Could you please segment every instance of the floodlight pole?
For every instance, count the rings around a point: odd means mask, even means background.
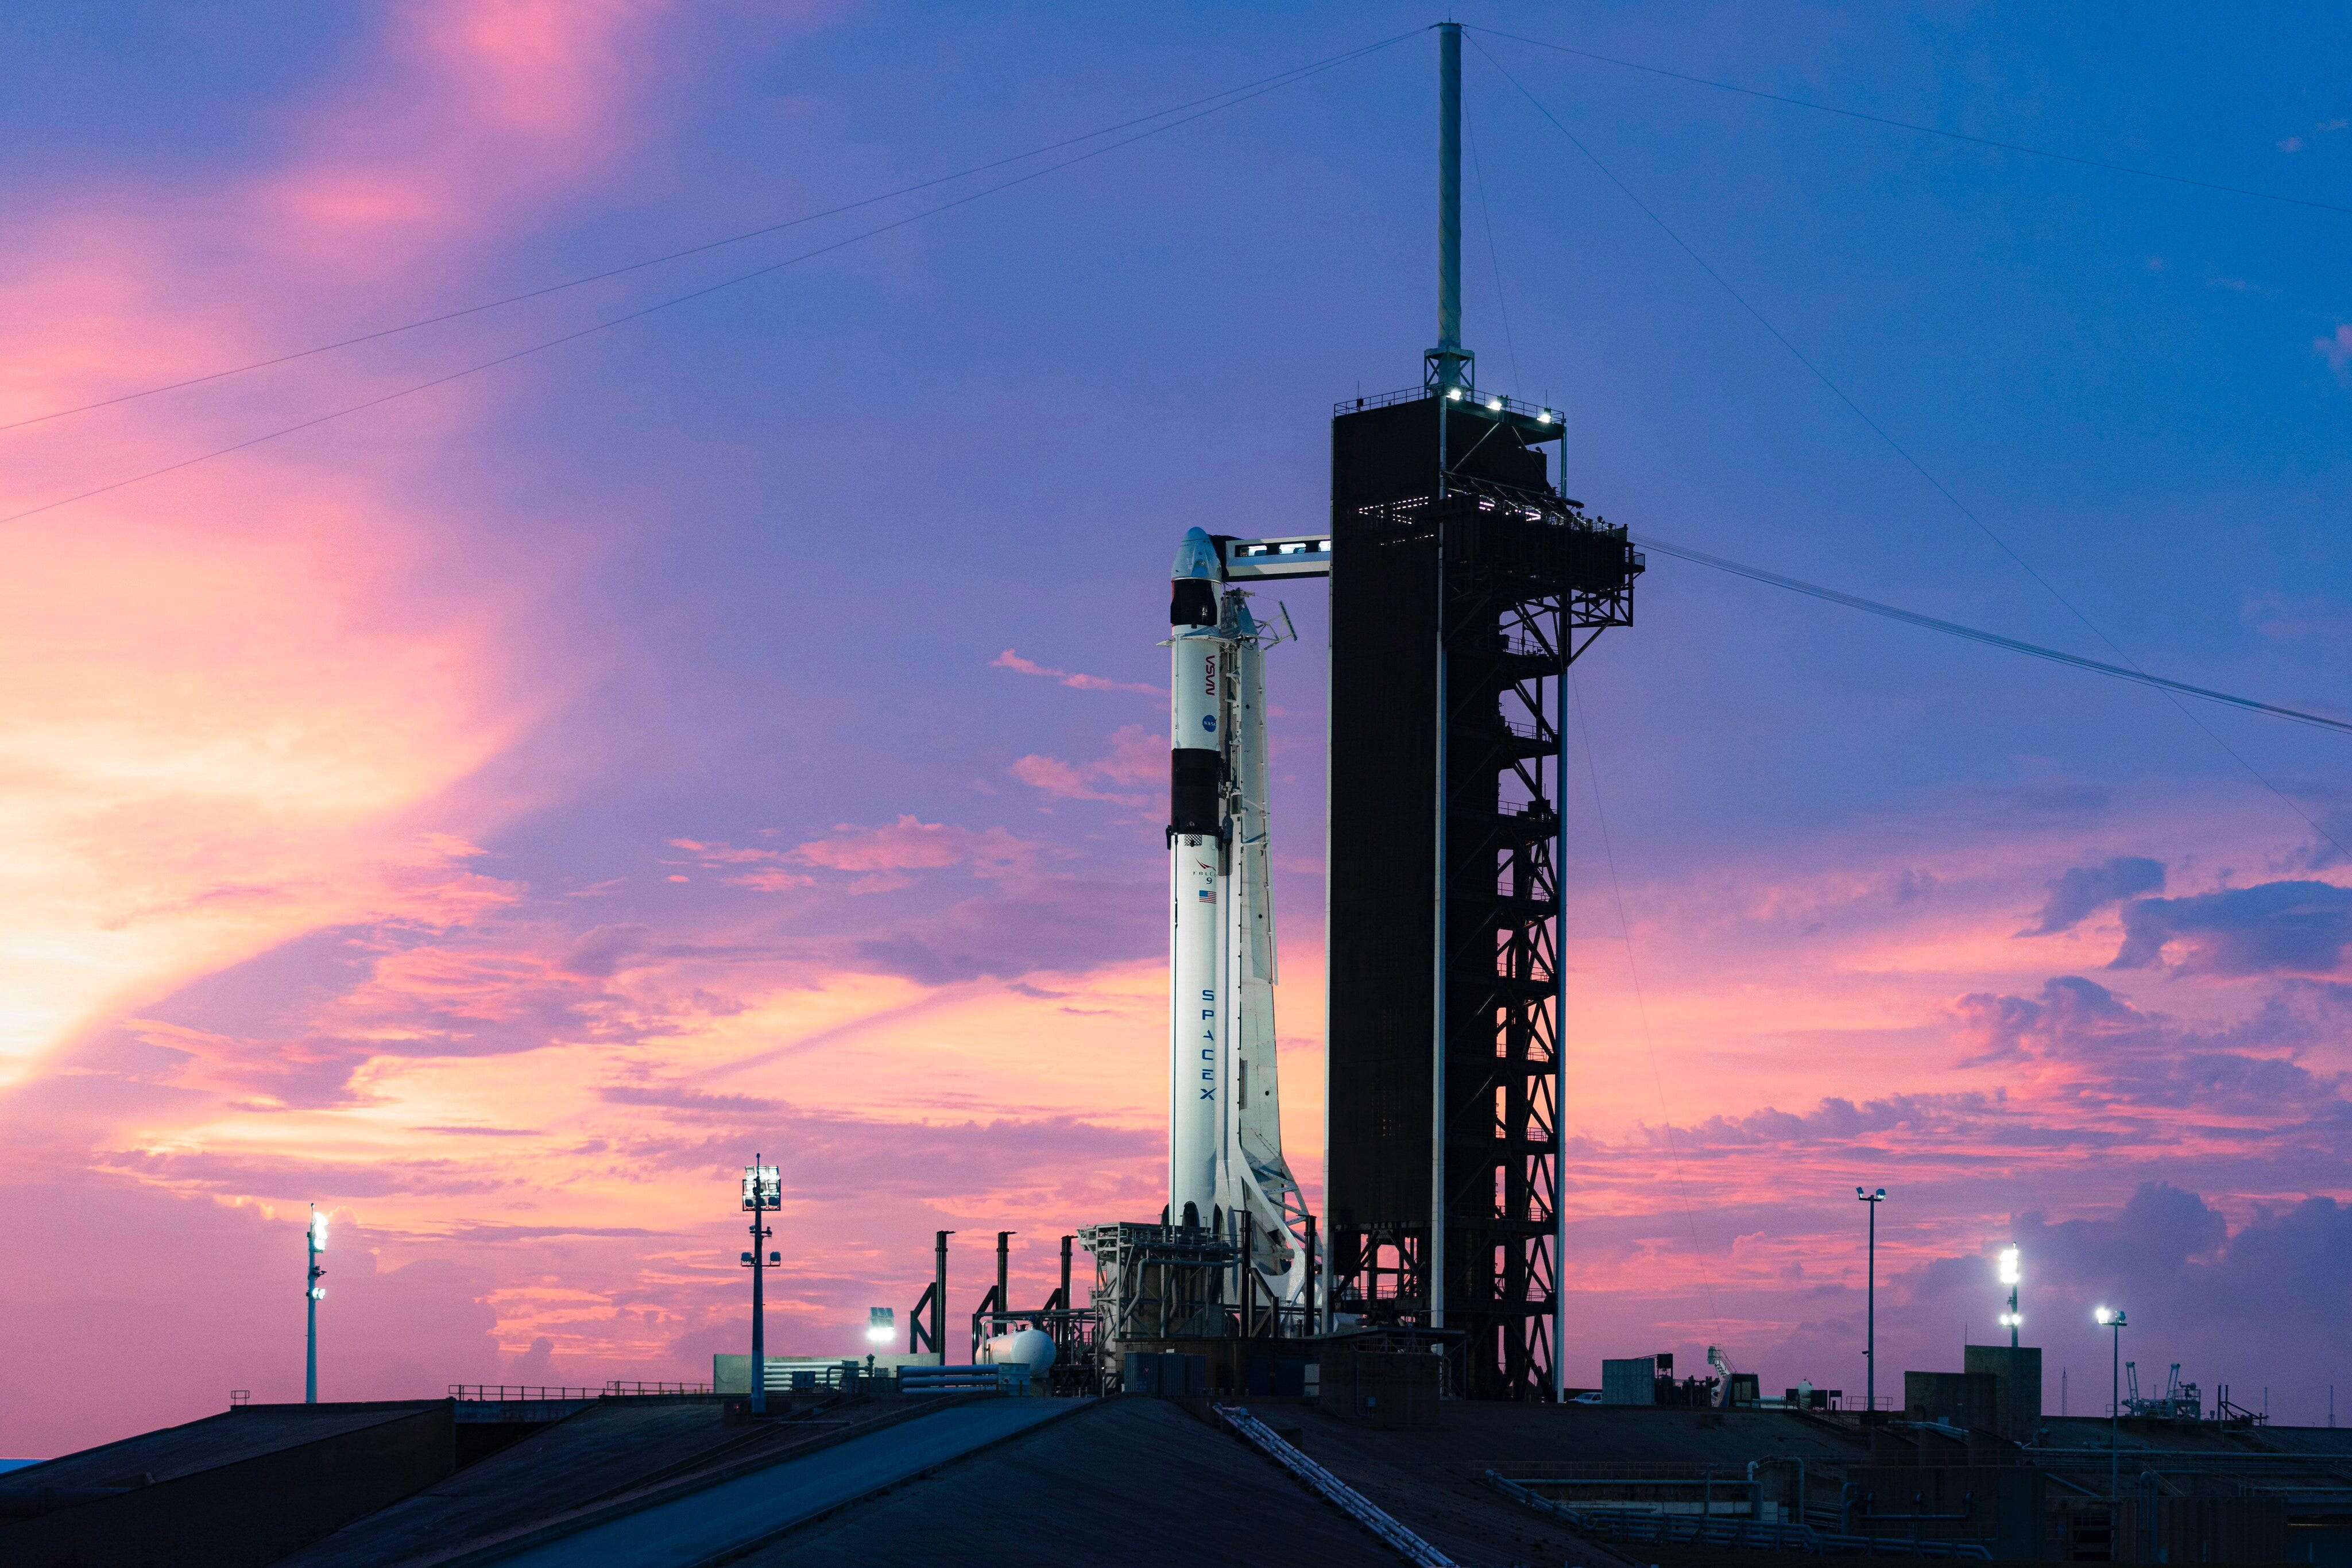
[[[1857,1186],[1857,1199],[1869,1206],[1866,1289],[1866,1410],[1875,1412],[1874,1375],[1874,1244],[1876,1207],[1887,1197],[1884,1187],[1872,1190]]]
[[[2110,1531],[2111,1558],[2116,1554],[2120,1489],[2120,1335],[2127,1322],[2126,1312],[2118,1310],[2108,1315],[2103,1308],[2100,1314],[2111,1330],[2111,1438]]]
[[[767,1413],[764,1368],[764,1315],[763,1280],[767,1257],[766,1241],[772,1233],[764,1224],[764,1189],[762,1155],[756,1150],[747,1206],[754,1215],[749,1230],[754,1244],[751,1255],[753,1286],[750,1394],[750,1409],[754,1416]]]
[[[326,1272],[318,1260],[320,1249],[320,1239],[317,1212],[314,1203],[310,1207],[310,1219],[306,1230],[307,1262],[305,1293],[306,1304],[306,1359],[305,1404],[318,1404],[317,1350],[317,1309],[321,1291],[319,1281]]]

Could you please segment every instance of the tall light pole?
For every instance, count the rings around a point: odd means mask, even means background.
[[[1866,1409],[1873,1413],[1875,1409],[1874,1375],[1874,1243],[1876,1208],[1887,1197],[1885,1188],[1867,1189],[1857,1186],[1857,1199],[1869,1206],[1867,1261],[1866,1394]]]
[[[2010,1330],[2010,1345],[2013,1350],[2019,1347],[2021,1319],[2019,1310],[2019,1287],[2021,1280],[2020,1251],[2014,1245],[2002,1249],[1999,1258],[1999,1281],[2009,1287],[2007,1309],[1999,1321]]]
[[[2095,1322],[2112,1330],[2111,1375],[2111,1456],[2110,1524],[2111,1557],[2115,1550],[2116,1524],[2115,1516],[2119,1504],[2120,1429],[2120,1332],[2128,1325],[2126,1312],[2101,1306],[2095,1311]]]
[[[763,1275],[766,1266],[780,1263],[780,1255],[765,1249],[772,1231],[764,1223],[764,1215],[781,1205],[781,1168],[762,1166],[756,1151],[754,1166],[744,1168],[741,1207],[754,1217],[749,1228],[754,1247],[741,1254],[741,1264],[752,1270],[752,1312],[750,1392],[750,1408],[754,1415],[765,1415]]]
[[[317,1351],[317,1307],[325,1293],[320,1281],[326,1271],[317,1260],[327,1245],[327,1216],[319,1213],[313,1203],[307,1234],[306,1312],[307,1317],[305,1403],[310,1406],[318,1403]]]

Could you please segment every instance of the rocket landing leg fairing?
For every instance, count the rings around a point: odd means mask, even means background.
[[[1216,541],[1197,528],[1188,533],[1177,554],[1171,585],[1171,783],[1168,832],[1171,891],[1171,1007],[1170,1223],[1200,1223],[1237,1242],[1249,1227],[1248,1253],[1266,1290],[1286,1305],[1302,1301],[1307,1276],[1304,1200],[1282,1155],[1273,992],[1276,971],[1267,824],[1268,767],[1263,689],[1264,635],[1249,612],[1246,594],[1225,589]]]

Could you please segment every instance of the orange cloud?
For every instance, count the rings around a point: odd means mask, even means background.
[[[524,674],[506,648],[546,587],[421,591],[426,581],[474,581],[449,569],[456,532],[414,495],[439,459],[438,429],[481,389],[400,412],[410,440],[371,464],[323,465],[301,446],[268,447],[27,520],[5,530],[14,566],[0,588],[12,672],[0,695],[0,1082],[95,1019],[318,926],[383,917],[446,923],[497,892],[420,834],[477,834],[520,803],[451,798],[553,695]],[[328,301],[403,263],[479,243],[593,177],[631,136],[644,6],[483,3],[396,11],[360,77],[325,88],[275,160],[196,193],[88,179],[51,211],[19,211],[0,278],[0,319],[8,321],[0,418],[23,418],[283,351],[291,275],[304,301]],[[0,507],[16,511],[251,434],[255,421],[351,398],[345,368],[321,360],[263,378],[15,433]]]

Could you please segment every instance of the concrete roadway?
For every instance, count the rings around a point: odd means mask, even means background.
[[[988,1399],[936,1412],[666,1501],[548,1542],[501,1562],[542,1568],[591,1563],[616,1568],[681,1568],[755,1542],[791,1525],[1072,1412],[1078,1400],[1015,1397]]]

